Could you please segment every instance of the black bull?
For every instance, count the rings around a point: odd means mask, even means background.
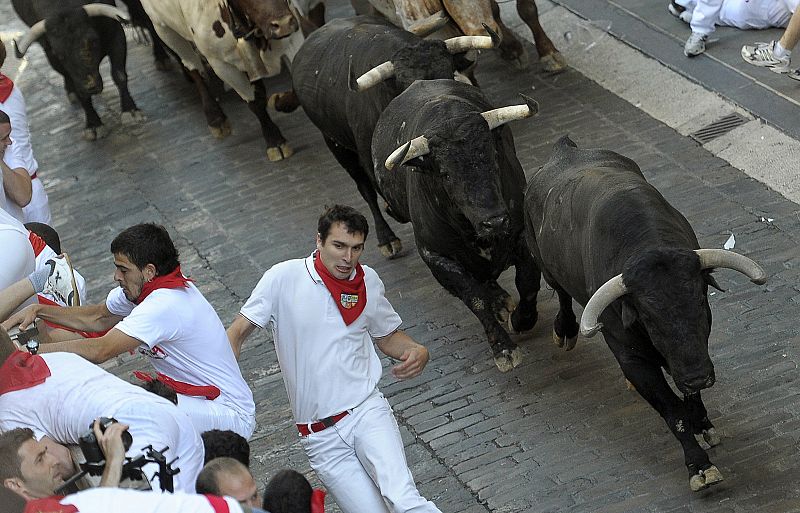
[[[539,287],[539,276],[522,238],[523,219],[522,210],[524,174],[516,155],[510,128],[499,125],[510,120],[532,115],[536,110],[535,102],[494,111],[489,101],[478,88],[451,80],[416,81],[388,105],[376,125],[372,143],[373,162],[379,190],[387,202],[387,212],[399,222],[412,222],[418,251],[436,279],[446,290],[457,297],[473,312],[483,325],[498,368],[505,371],[520,363],[520,352],[500,323],[509,315],[515,331],[528,331],[536,322],[536,297]],[[500,273],[511,265],[516,267],[516,286],[521,296],[517,308],[496,281]],[[516,111],[513,117],[490,123],[491,113],[508,109]],[[398,156],[388,170],[384,164],[391,153]],[[424,139],[428,153],[419,153],[420,142]],[[398,153],[397,146],[413,139],[412,143]]]
[[[70,96],[75,95],[85,112],[86,118],[85,138],[91,140],[105,136],[106,130],[92,104],[91,96],[102,91],[103,81],[99,71],[100,62],[105,56],[109,56],[112,78],[119,91],[123,123],[142,121],[143,116],[134,103],[127,86],[126,60],[127,45],[124,32],[118,20],[124,13],[117,10],[112,1],[60,0],[56,2],[44,0],[12,0],[13,7],[21,19],[32,28],[17,44],[18,57],[25,53],[30,44],[37,40],[41,43],[51,66],[64,77],[66,91]],[[90,14],[83,9],[87,7],[95,10]]]
[[[658,411],[682,447],[694,492],[723,479],[695,438],[701,434],[711,446],[720,443],[699,393],[714,384],[714,370],[707,349],[712,319],[707,297],[708,285],[719,288],[710,273],[715,268],[732,268],[747,274],[754,283],[765,283],[765,273],[749,259],[724,250],[699,250],[698,240],[688,221],[647,182],[635,162],[608,150],[580,150],[566,136],[560,140],[547,164],[531,176],[525,194],[525,232],[528,246],[546,281],[556,290],[561,307],[554,323],[554,338],[558,344],[572,348],[579,329],[572,308],[572,298],[585,307],[580,330],[589,337],[600,329],[628,381]],[[683,398],[676,395],[667,382],[662,369],[670,373]]]
[[[382,215],[378,202],[370,150],[374,127],[382,111],[393,98],[418,79],[453,78],[457,58],[449,52],[464,52],[468,48],[462,47],[457,50],[442,41],[425,41],[413,34],[393,26],[384,19],[372,16],[359,16],[351,18],[332,20],[311,34],[293,59],[292,72],[294,89],[305,112],[322,134],[327,145],[337,160],[353,179],[372,212],[380,251],[386,256],[392,257],[398,255],[402,248],[401,243]],[[358,86],[350,83],[358,75],[366,74],[372,69],[390,61],[393,72],[381,74],[367,86],[360,78]],[[472,40],[490,40],[486,37]]]

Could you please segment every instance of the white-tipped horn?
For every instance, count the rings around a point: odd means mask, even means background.
[[[374,86],[394,76],[395,72],[394,65],[391,61],[387,61],[371,69],[356,79],[356,90],[361,92]]]
[[[99,3],[93,3],[91,4],[87,4],[82,6],[87,15],[91,17],[98,16],[103,16],[111,18],[123,23],[130,23],[126,13],[119,9],[111,5]]]
[[[46,31],[45,20],[41,20],[33,25],[23,36],[19,41],[13,40],[16,58],[21,58],[24,56],[31,44],[44,35]]]
[[[602,313],[612,302],[626,294],[627,291],[621,274],[610,279],[595,292],[587,303],[582,314],[580,324],[580,331],[583,336],[588,337],[593,336],[604,326],[597,320]]]
[[[460,36],[451,38],[444,41],[450,54],[454,54],[466,52],[475,49],[490,49],[494,47],[494,45],[491,37],[487,36]]]
[[[427,154],[430,152],[428,140],[425,136],[419,136],[399,147],[389,156],[385,162],[385,166],[387,170],[392,171],[397,165],[401,165],[413,159]]]
[[[508,122],[533,116],[538,112],[538,103],[531,98],[521,94],[526,103],[525,105],[518,105],[503,107],[484,112],[481,114],[489,125],[490,131]]]
[[[433,33],[445,27],[450,21],[450,19],[443,10],[438,12],[426,18],[414,22],[408,26],[407,31],[411,32],[419,37],[424,38]]]
[[[715,268],[726,268],[738,271],[746,275],[753,283],[761,285],[765,283],[767,278],[766,273],[762,267],[754,261],[749,258],[734,252],[722,249],[700,249],[695,251],[700,259],[702,269]]]

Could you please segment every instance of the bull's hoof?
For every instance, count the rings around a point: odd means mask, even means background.
[[[504,373],[509,371],[518,366],[522,360],[521,350],[516,347],[513,351],[503,350],[501,354],[494,357],[495,364],[500,372]]]
[[[109,134],[109,129],[105,125],[101,125],[96,127],[89,127],[84,129],[83,134],[83,138],[88,141],[93,141],[104,138]]]
[[[401,255],[402,249],[402,243],[400,239],[395,239],[387,244],[379,245],[379,249],[382,255],[388,259],[392,259],[396,258]]]
[[[157,70],[163,72],[172,70],[172,66],[171,59],[167,57],[161,60],[154,60],[154,65]]]
[[[713,427],[702,431],[703,438],[710,447],[718,446],[721,442],[721,438],[720,436]]]
[[[229,120],[225,119],[220,126],[213,126],[209,125],[209,129],[213,137],[217,139],[223,139],[228,136],[232,133],[232,129]]]
[[[124,126],[130,126],[138,124],[144,122],[146,118],[145,114],[141,110],[135,109],[137,110],[122,112],[121,115],[121,124]]]
[[[531,311],[525,312],[520,310],[519,305],[517,305],[509,319],[508,327],[510,332],[516,334],[524,333],[531,330],[535,326],[538,319],[538,312],[534,309],[531,315]]]
[[[556,51],[556,52],[540,57],[540,61],[544,71],[550,73],[559,73],[565,71],[567,67],[567,62],[560,52]]]
[[[562,348],[566,351],[571,351],[576,346],[577,338],[577,334],[573,337],[561,337],[553,330],[552,336],[553,338],[553,342],[560,348]]]
[[[711,467],[694,475],[690,479],[690,489],[694,492],[696,492],[723,481],[724,479],[722,475],[716,466],[712,465]]]
[[[293,153],[293,151],[287,143],[283,143],[276,147],[272,147],[268,148],[266,154],[269,161],[274,162],[289,158]]]
[[[79,99],[76,93],[72,92],[67,92],[67,98],[70,104],[77,104],[79,103]]]
[[[268,100],[267,105],[268,107],[277,111],[287,113],[292,112],[299,107],[299,100],[292,90],[286,92],[276,93],[271,95]]]

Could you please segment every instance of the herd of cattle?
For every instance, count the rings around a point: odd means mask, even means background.
[[[399,255],[403,246],[382,215],[377,195],[386,200],[385,212],[400,223],[412,222],[417,250],[437,281],[466,305],[482,323],[498,369],[505,372],[520,364],[520,352],[506,331],[528,332],[537,322],[536,298],[541,276],[558,294],[560,309],[554,321],[553,340],[567,350],[574,348],[579,331],[587,337],[601,331],[628,381],[663,418],[683,449],[693,492],[724,479],[697,440],[702,437],[710,447],[720,442],[701,398],[701,391],[715,384],[714,368],[707,351],[712,319],[707,297],[708,286],[719,288],[711,274],[718,267],[737,270],[759,285],[766,281],[765,273],[753,260],[725,250],[701,249],[689,222],[647,182],[636,163],[609,150],[581,150],[566,136],[556,143],[551,159],[526,182],[507,122],[536,115],[538,103],[524,96],[522,104],[497,108],[471,80],[471,50],[495,47],[508,59],[521,59],[523,47],[500,22],[495,0],[370,0],[375,10],[385,15],[332,20],[318,29],[308,13],[319,10],[321,0],[140,0],[125,0],[134,23],[152,32],[155,60],[161,68],[169,58],[161,40],[180,60],[188,77],[196,84],[210,131],[219,138],[230,133],[230,126],[208,85],[216,76],[242,96],[260,123],[270,160],[286,159],[293,152],[267,113],[268,101],[284,111],[301,105],[342,167],[350,174],[371,210],[381,252],[389,259]],[[64,76],[66,92],[80,102],[86,113],[85,138],[103,137],[103,126],[90,101],[102,88],[98,64],[107,55],[120,96],[123,121],[136,123],[144,119],[127,90],[125,34],[120,24],[127,16],[109,1],[98,3],[76,0],[12,0],[16,12],[32,29],[15,43],[20,57],[35,40],[41,43],[53,68]],[[543,65],[550,70],[562,69],[565,62],[540,27],[533,0],[517,0],[517,11],[531,28]],[[279,73],[285,60],[291,62],[293,90],[268,99],[263,79]],[[497,284],[499,274],[514,265],[519,304]],[[573,299],[585,307],[579,326],[572,308]],[[683,397],[676,394],[665,379],[666,371]],[[446,39],[423,39],[429,33],[445,34]]]

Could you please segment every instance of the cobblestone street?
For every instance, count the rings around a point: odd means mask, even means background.
[[[391,224],[406,248],[405,257],[389,261],[382,257],[371,234],[362,261],[375,268],[384,281],[388,297],[403,318],[405,331],[430,349],[431,361],[421,377],[397,383],[387,371],[381,384],[401,426],[411,467],[422,493],[446,512],[800,512],[800,446],[800,389],[798,375],[800,279],[800,207],[572,69],[557,75],[543,75],[537,62],[519,72],[490,52],[480,55],[477,78],[496,106],[518,103],[521,91],[541,104],[538,117],[512,123],[519,160],[528,175],[545,162],[556,139],[567,133],[580,147],[604,147],[636,160],[648,179],[691,222],[703,247],[720,248],[733,233],[737,251],[758,261],[769,273],[767,285],[758,287],[736,272],[721,270],[714,275],[726,292],[712,292],[709,300],[715,318],[709,346],[718,381],[703,397],[723,442],[708,453],[726,479],[719,486],[697,493],[690,492],[681,448],[657,413],[627,387],[619,367],[601,337],[582,339],[569,354],[552,345],[550,332],[558,303],[553,291],[544,287],[539,295],[539,321],[532,332],[514,337],[524,350],[524,362],[504,375],[494,365],[481,325],[463,304],[443,291],[417,254],[410,225]],[[86,279],[92,303],[102,301],[113,286],[110,241],[123,228],[145,220],[164,224],[180,247],[182,265],[228,326],[264,271],[281,260],[308,255],[313,249],[317,217],[325,204],[346,203],[368,212],[352,181],[330,154],[320,135],[302,112],[271,114],[296,152],[289,160],[270,164],[256,119],[232,91],[225,94],[222,105],[233,125],[233,134],[220,142],[210,135],[193,85],[186,81],[174,63],[172,72],[156,72],[149,47],[137,45],[129,38],[130,93],[149,119],[131,128],[120,125],[118,95],[104,64],[105,89],[94,103],[111,134],[95,143],[82,140],[83,112],[67,102],[61,78],[49,66],[37,44],[17,82],[25,94],[34,148],[63,246]],[[256,478],[262,481],[284,466],[303,471],[318,485],[299,443],[269,333],[265,330],[248,340],[240,362],[257,401],[258,427],[251,442]],[[117,360],[113,371],[128,380],[132,369],[148,368],[145,361],[129,356]],[[7,1],[0,8],[5,34],[24,29]],[[513,273],[505,272],[500,283],[513,292]],[[275,92],[289,85],[287,76],[273,81]],[[347,14],[342,2],[334,2],[336,15]],[[329,499],[327,511],[338,511]]]

